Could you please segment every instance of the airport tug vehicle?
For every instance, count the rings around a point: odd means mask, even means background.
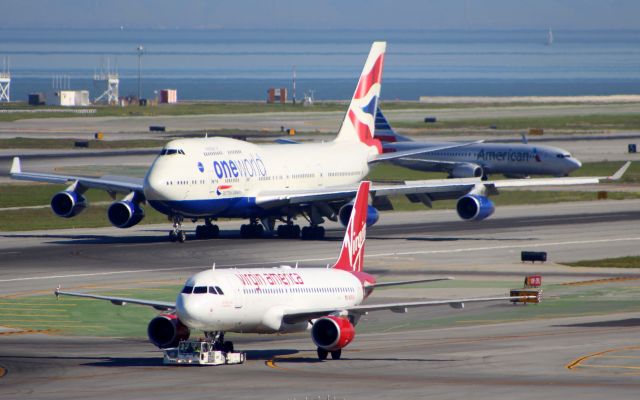
[[[219,349],[212,341],[202,340],[181,340],[177,347],[169,348],[164,349],[164,354],[163,363],[166,365],[198,365],[213,366],[220,365],[241,364],[245,362],[246,358],[246,353],[240,352],[234,352],[232,348],[224,349]]]
[[[511,300],[513,304],[526,304],[531,303],[536,304],[540,303],[542,296],[542,275],[531,275],[525,277],[523,288],[511,289],[510,291],[510,295],[513,299]]]

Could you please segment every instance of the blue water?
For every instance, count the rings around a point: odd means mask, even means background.
[[[549,95],[587,95],[640,93],[640,31],[572,31],[554,30],[554,45],[546,46],[547,31],[424,31],[248,30],[117,30],[0,30],[0,56],[9,56],[12,75],[12,100],[26,99],[28,92],[52,92],[52,75],[70,75],[72,89],[89,89],[93,98],[98,94],[91,79],[106,57],[111,57],[111,68],[116,65],[121,78],[120,95],[137,94],[137,73],[138,59],[135,49],[140,43],[146,48],[142,60],[143,96],[153,98],[155,89],[176,88],[180,99],[231,99],[238,100],[265,99],[267,87],[290,87],[293,65],[297,71],[297,97],[301,98],[304,91],[314,89],[316,99],[346,99],[351,95],[372,40],[388,40],[382,99],[416,100],[419,96],[467,95],[474,96]]]

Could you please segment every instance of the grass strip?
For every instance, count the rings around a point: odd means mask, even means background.
[[[605,259],[589,260],[583,260],[575,262],[563,263],[565,265],[575,267],[583,267],[606,268],[640,268],[640,256],[625,256],[627,257],[609,258]]]

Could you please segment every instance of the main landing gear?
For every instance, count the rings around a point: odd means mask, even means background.
[[[224,340],[224,332],[220,331],[215,331],[211,332],[204,332],[207,339],[210,340],[215,350],[220,350],[225,352],[230,353],[234,352],[234,347],[233,342]]]
[[[299,225],[295,225],[289,222],[283,225],[279,225],[277,229],[277,233],[278,237],[282,238],[291,239],[295,239],[299,238],[301,234],[301,230]]]
[[[318,360],[322,361],[327,359],[329,353],[331,354],[331,358],[335,360],[337,360],[341,358],[341,349],[336,350],[330,352],[324,348],[318,347],[317,350]]]
[[[196,228],[196,239],[208,239],[215,238],[219,236],[219,228],[217,225],[213,224],[210,218],[205,218],[205,225],[198,225]]]
[[[186,234],[182,229],[182,225],[183,217],[179,215],[174,215],[171,217],[173,224],[173,228],[171,232],[170,230],[169,237],[172,243],[177,241],[181,243],[185,242],[186,238]]]
[[[263,225],[259,223],[256,219],[251,219],[249,224],[244,224],[241,226],[240,233],[243,238],[251,238],[260,237],[264,234],[264,229]]]
[[[320,240],[324,239],[325,235],[325,231],[324,227],[316,225],[312,225],[307,227],[303,227],[301,231],[301,240]]]
[[[321,226],[315,225],[304,227],[301,229],[299,225],[296,225],[287,223],[283,225],[278,226],[277,230],[277,234],[279,238],[294,239],[300,238],[303,240],[319,240],[324,239],[325,235],[325,229]]]

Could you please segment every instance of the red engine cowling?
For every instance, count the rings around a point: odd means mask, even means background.
[[[346,346],[355,338],[355,329],[352,323],[347,318],[332,316],[328,316],[317,319],[312,327],[311,332],[313,342],[319,347],[329,351],[333,351],[344,348]]]
[[[153,344],[160,348],[176,347],[180,341],[188,339],[190,335],[190,329],[179,320],[176,314],[160,314],[160,315],[151,320],[148,326],[147,332],[150,340]]]

